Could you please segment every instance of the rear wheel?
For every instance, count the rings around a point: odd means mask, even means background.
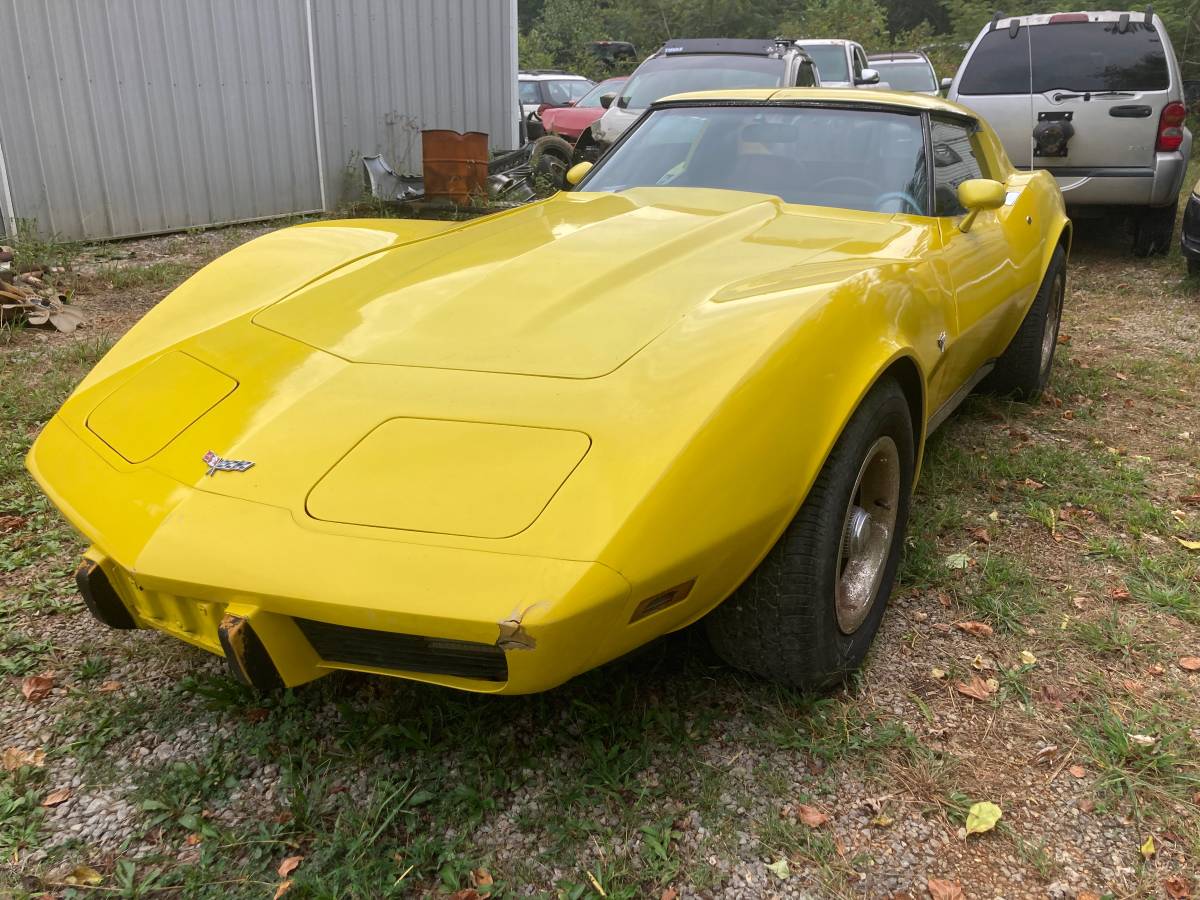
[[[894,380],[884,380],[874,387],[850,420],[792,522],[747,581],[705,619],[710,642],[728,664],[797,688],[816,689],[835,684],[861,664],[877,630],[893,586],[907,521],[915,461],[912,421],[906,397]]]
[[[980,391],[1032,401],[1040,397],[1049,380],[1056,348],[1065,294],[1066,268],[1066,256],[1061,246],[1055,249],[1045,276],[1036,296],[1019,329],[989,375],[980,385]]]
[[[1144,257],[1152,255],[1165,255],[1172,245],[1177,211],[1177,203],[1166,207],[1145,209],[1136,216],[1134,224],[1133,252],[1135,256]]]

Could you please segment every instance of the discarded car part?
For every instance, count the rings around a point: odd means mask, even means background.
[[[444,199],[463,206],[473,198],[485,195],[488,172],[488,135],[480,132],[460,133],[448,130],[424,130],[422,134],[422,147],[425,194],[430,200]]]
[[[1072,111],[1049,112],[1038,112],[1038,121],[1033,130],[1032,136],[1035,143],[1034,152],[1035,157],[1064,157],[1068,155],[1068,142],[1075,133],[1074,127],[1071,123],[1073,115]]]
[[[388,201],[406,201],[422,196],[424,192],[422,179],[416,177],[399,175],[381,155],[362,157],[367,190],[376,199]]]
[[[83,323],[83,316],[78,310],[65,304],[65,295],[54,292],[48,294],[31,292],[22,287],[21,281],[28,276],[19,276],[11,283],[0,283],[0,324],[12,324],[23,323],[34,326],[48,325],[63,333],[72,333]]]

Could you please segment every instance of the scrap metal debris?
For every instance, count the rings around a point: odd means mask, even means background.
[[[83,316],[78,310],[66,305],[66,295],[59,292],[44,279],[45,271],[35,270],[17,274],[12,267],[14,253],[10,247],[0,247],[0,325],[11,325],[23,322],[32,326],[50,326],[63,333],[72,333],[83,323]]]

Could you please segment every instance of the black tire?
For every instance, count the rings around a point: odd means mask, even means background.
[[[528,161],[535,175],[547,179],[556,188],[561,189],[565,184],[565,174],[571,163],[572,147],[569,142],[556,134],[547,134],[533,142]]]
[[[910,504],[915,458],[913,428],[908,403],[898,384],[887,378],[872,388],[840,436],[794,519],[753,574],[705,619],[707,635],[718,654],[732,666],[796,688],[815,690],[840,682],[861,664],[880,624],[900,561]],[[886,537],[879,537],[877,575],[859,595],[864,598],[853,627],[843,627],[838,598],[845,595],[842,576],[852,571],[843,559],[848,523],[859,499],[866,503],[867,484],[862,476],[880,464],[880,442],[893,454],[896,476],[895,517]]]
[[[1032,402],[1040,397],[1050,378],[1057,342],[1065,294],[1066,272],[1066,256],[1060,245],[1055,250],[1039,290],[1019,329],[989,375],[980,385],[980,391]]]
[[[1177,212],[1177,203],[1166,207],[1145,209],[1134,219],[1133,255],[1140,257],[1147,257],[1153,255],[1165,255],[1172,246]]]
[[[586,161],[594,164],[599,159],[600,151],[590,128],[580,135],[573,149],[571,164],[574,165]]]

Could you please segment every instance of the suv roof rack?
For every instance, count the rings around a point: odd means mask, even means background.
[[[534,75],[572,75],[574,74],[562,69],[548,69],[524,69],[519,71],[519,74]],[[574,76],[578,78],[583,76]]]
[[[777,41],[769,39],[711,38],[702,38],[698,39],[673,39],[665,43],[659,52],[665,55],[696,54],[726,54],[767,56],[778,51]]]

